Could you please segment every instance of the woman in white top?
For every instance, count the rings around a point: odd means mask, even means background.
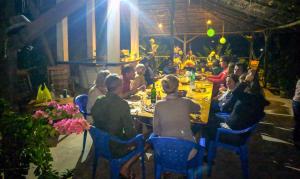
[[[157,102],[155,106],[154,116],[153,123],[153,130],[154,134],[161,136],[168,137],[174,137],[195,142],[194,136],[193,136],[191,128],[190,115],[192,113],[200,113],[200,106],[191,100],[187,98],[178,96],[178,88],[179,82],[177,78],[173,75],[166,75],[162,81],[162,86],[164,91],[167,95],[165,99]],[[196,152],[192,151],[189,158],[192,158]]]
[[[156,135],[170,137],[175,137],[187,140],[194,141],[194,137],[193,137],[191,129],[190,114],[193,113],[200,113],[200,106],[191,100],[187,98],[178,96],[178,88],[179,82],[177,78],[173,75],[166,75],[162,81],[162,86],[164,91],[167,95],[165,99],[157,102],[155,106],[155,109],[153,123],[153,131]]]
[[[101,96],[106,94],[107,90],[105,84],[105,78],[111,73],[107,70],[102,70],[98,72],[96,80],[94,86],[90,88],[88,95],[87,112],[90,113],[91,109],[93,106],[98,96]],[[91,116],[88,116],[87,118],[88,122],[93,123],[93,120]]]

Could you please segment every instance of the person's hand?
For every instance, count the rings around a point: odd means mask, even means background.
[[[145,91],[146,87],[146,85],[143,85],[138,88],[136,89],[139,91]]]
[[[252,72],[250,72],[246,75],[245,80],[246,82],[250,82],[254,80],[254,73]]]

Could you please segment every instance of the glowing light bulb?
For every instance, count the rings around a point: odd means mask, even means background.
[[[221,45],[222,44],[225,44],[226,42],[226,38],[223,36],[222,36],[219,41]]]
[[[213,37],[215,34],[215,30],[213,28],[209,28],[207,31],[208,38],[209,37]]]
[[[207,22],[207,25],[211,25],[212,23],[212,21],[211,20],[207,20],[206,24]]]

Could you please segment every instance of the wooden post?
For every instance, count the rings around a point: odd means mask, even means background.
[[[131,53],[133,56],[134,54],[136,58],[139,58],[139,20],[138,5],[138,1],[136,0],[131,0],[130,11],[130,27],[131,49]]]
[[[60,21],[62,22],[57,23],[57,33],[56,31],[57,37],[57,61],[69,61],[68,44],[68,19],[69,18],[65,17]],[[65,0],[58,0],[55,2],[59,3]]]
[[[170,54],[171,52],[170,57],[172,61],[174,57],[174,32],[175,18],[174,20],[175,16],[176,6],[176,1],[174,0],[172,0],[171,16],[170,21],[170,26],[171,42],[171,50]]]
[[[265,32],[264,30],[264,44],[265,42],[264,51],[265,54],[264,59],[264,81],[263,86],[266,87],[267,80],[268,66],[269,57],[268,52],[269,44],[269,40],[270,32],[266,30]]]
[[[120,0],[108,0],[107,22],[107,61],[110,62],[119,62],[120,54]]]
[[[186,52],[187,48],[186,50],[187,46],[187,35],[184,35],[183,49],[184,53],[184,57],[186,57],[186,56],[187,50]]]
[[[88,59],[94,59],[96,56],[96,32],[95,15],[95,0],[87,0],[87,10],[86,23],[87,33],[86,31],[87,39],[87,55]]]
[[[107,17],[107,62],[113,62],[111,63],[120,62],[120,0],[108,0]],[[120,73],[120,68],[118,67],[114,67],[109,69],[111,71],[115,73]]]

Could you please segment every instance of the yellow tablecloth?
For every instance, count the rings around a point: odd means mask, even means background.
[[[179,88],[179,90],[184,90],[188,91],[186,97],[191,99],[195,102],[201,105],[200,115],[191,115],[191,121],[194,123],[207,123],[209,114],[212,94],[213,85],[211,82],[207,81],[196,81],[195,84],[195,88],[196,89],[192,90],[190,85],[185,83],[184,85],[180,83]],[[128,100],[129,103],[131,107],[131,114],[135,116],[153,118],[153,113],[145,111],[144,107],[142,106],[149,106],[150,104],[150,100],[147,96],[147,92],[149,94],[151,89],[147,89],[147,90],[143,92],[139,92],[136,96]],[[156,85],[157,95],[161,95],[162,100],[166,95],[162,90],[161,84],[159,80],[155,85]]]

